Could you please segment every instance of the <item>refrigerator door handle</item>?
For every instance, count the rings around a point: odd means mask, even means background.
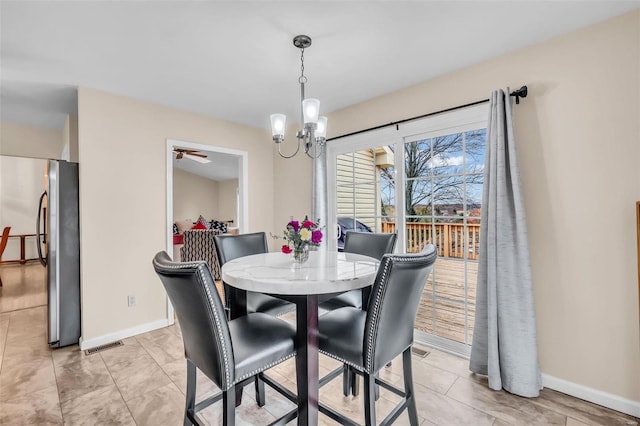
[[[40,197],[37,218],[36,231],[38,256],[40,261],[43,266],[47,267],[47,259],[43,256],[42,249],[42,244],[46,245],[46,237],[47,239],[46,230],[47,230],[46,223],[46,211],[43,215],[43,204],[44,200],[48,193],[45,190]],[[41,233],[41,222],[45,222],[43,224],[44,231],[45,232]],[[42,234],[42,242],[40,238]]]

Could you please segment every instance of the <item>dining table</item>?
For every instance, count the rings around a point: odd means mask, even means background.
[[[318,334],[319,303],[344,292],[373,285],[379,264],[379,260],[363,255],[327,250],[311,251],[308,261],[301,263],[296,262],[291,255],[277,252],[260,254],[237,258],[224,264],[221,270],[222,280],[233,289],[229,310],[232,319],[247,314],[246,305],[246,291],[262,293],[295,303],[296,307],[296,343],[297,421],[297,425],[317,425],[319,405],[319,367]]]

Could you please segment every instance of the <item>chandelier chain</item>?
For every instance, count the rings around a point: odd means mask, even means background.
[[[301,48],[301,58],[300,56],[301,64],[301,74],[298,80],[299,83],[303,84],[307,82],[307,78],[304,74],[304,48]]]

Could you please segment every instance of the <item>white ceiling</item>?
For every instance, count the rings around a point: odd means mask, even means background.
[[[206,155],[210,163],[202,164],[187,157],[177,160],[175,154],[173,158],[173,166],[178,169],[204,177],[216,181],[223,181],[231,179],[239,179],[239,174],[240,166],[239,162],[241,157],[231,154],[216,152],[212,152],[201,150],[198,153]]]
[[[540,41],[639,7],[640,1],[499,1],[373,1],[296,1],[226,1],[173,1],[0,1],[0,120],[28,124],[61,128],[66,114],[78,111],[75,96],[77,86],[93,88],[267,129],[270,112],[285,112],[294,121],[299,115],[299,51],[292,46],[292,37],[303,32],[314,39],[306,54],[307,95],[320,98],[322,112],[328,113]]]

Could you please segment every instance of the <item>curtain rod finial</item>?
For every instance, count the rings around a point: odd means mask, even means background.
[[[521,88],[514,91],[510,93],[511,96],[515,96],[516,100],[516,104],[519,104],[520,100],[520,98],[526,98],[528,94],[528,90],[527,86],[522,86]]]

